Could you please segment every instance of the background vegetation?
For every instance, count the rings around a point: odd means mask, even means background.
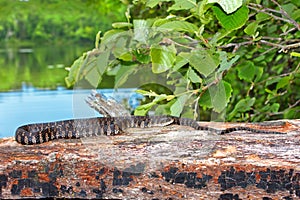
[[[115,87],[119,87],[140,71],[151,68],[152,77],[162,74],[166,81],[165,84],[151,84],[146,87],[140,84],[138,92],[149,98],[135,110],[135,114],[143,115],[152,110],[158,114],[166,114],[198,118],[206,120],[211,119],[233,121],[257,121],[284,118],[300,118],[299,44],[300,26],[300,4],[298,0],[236,1],[225,0],[221,1],[207,0],[200,1],[192,0],[144,0],[128,2],[127,21],[113,24],[114,29],[97,35],[98,41],[94,49],[86,53],[75,61],[66,80],[70,86],[82,82],[88,83],[93,87],[98,87],[103,81],[103,74],[113,75],[115,79]],[[142,77],[146,80],[146,74]]]
[[[15,44],[28,42],[33,43],[41,41],[45,43],[61,43],[63,44],[75,42],[86,42],[94,40],[93,36],[100,30],[108,30],[111,26],[112,22],[124,19],[124,14],[126,7],[117,0],[104,0],[100,1],[94,0],[73,0],[69,1],[51,0],[44,1],[42,0],[30,0],[26,1],[20,0],[11,0],[13,1],[0,0],[0,44],[4,44],[4,42],[17,43]]]
[[[85,51],[94,47],[94,35],[100,30],[104,31],[110,29],[112,22],[126,19],[124,14],[126,10],[126,5],[122,4],[119,0],[104,0],[100,1],[94,0],[71,0],[67,1],[53,0],[0,0],[0,78],[1,82],[0,87],[0,92],[13,91],[30,88],[33,89],[55,89],[58,87],[66,87],[64,79],[67,74],[65,67],[71,65],[75,58],[81,55]],[[109,83],[106,87],[113,87]]]

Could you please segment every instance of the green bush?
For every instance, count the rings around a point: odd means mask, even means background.
[[[258,121],[283,118],[300,118],[300,104],[299,57],[300,13],[298,0],[281,1],[280,5],[276,0],[262,1],[248,1],[244,4],[242,0],[206,0],[202,1],[190,0],[146,0],[140,1],[127,2],[128,9],[126,13],[127,21],[112,24],[113,28],[102,35],[98,32],[95,48],[77,59],[71,67],[66,82],[70,86],[84,82],[96,88],[104,81],[103,77],[107,75],[113,76],[115,88],[122,87],[132,80],[141,82],[135,86],[140,88],[136,91],[147,97],[146,101],[134,111],[136,115],[144,115],[151,110],[159,114],[164,114],[197,118],[202,120],[251,121]]]

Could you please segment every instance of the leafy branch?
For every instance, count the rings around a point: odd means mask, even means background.
[[[249,3],[248,7],[251,9],[255,10],[255,11],[264,13],[268,15],[277,20],[283,21],[293,25],[300,31],[300,27],[299,23],[298,23],[288,15],[288,14],[282,7],[279,3],[274,0],[270,0],[279,7],[279,10],[272,9],[268,8],[266,8],[263,6],[259,4]],[[283,17],[280,17],[274,14],[278,14],[282,16]]]
[[[244,39],[248,39],[248,41],[246,41],[235,43],[231,43],[224,45],[222,45],[218,48],[224,49],[233,47],[232,53],[234,53],[241,47],[245,45],[266,45],[275,48],[273,48],[270,50],[278,49],[279,54],[281,52],[287,53],[289,50],[296,49],[300,47],[300,40],[295,40],[294,42],[296,43],[288,44],[285,43],[290,42],[292,41],[282,41],[283,40],[282,38],[278,38],[262,37],[258,40],[253,40],[253,38],[249,37],[243,37]],[[278,43],[270,42],[271,41],[281,41],[283,42]]]
[[[263,36],[259,37],[257,36],[253,36],[251,37],[244,37],[242,38],[249,40],[235,43],[230,43],[220,46],[220,48],[233,48],[232,52],[235,53],[241,46],[248,45],[265,45],[273,47],[275,47],[269,50],[279,49],[277,51],[282,52],[287,53],[289,50],[298,48],[300,45],[300,43],[298,39],[295,43],[289,44],[285,44],[291,42],[291,40],[286,41],[281,37],[276,38],[272,37]],[[278,6],[279,10],[264,7],[264,6],[259,4],[251,3],[248,4],[248,8],[254,10],[259,13],[263,13],[277,20],[293,25],[294,27],[279,35],[281,36],[286,35],[291,32],[296,30],[300,31],[300,24],[295,21],[282,7],[277,1],[273,0],[271,0],[274,4]],[[269,42],[271,41],[277,41],[281,43],[279,43]]]
[[[66,80],[69,85],[77,84],[82,81],[90,83],[92,87],[99,87],[106,76],[114,77],[115,89],[125,85],[133,79],[138,92],[145,96],[145,100],[134,112],[138,115],[144,115],[151,111],[157,114],[165,114],[195,118],[210,119],[213,112],[217,120],[259,121],[277,117],[293,117],[299,115],[299,101],[300,97],[295,88],[300,86],[299,61],[300,53],[294,52],[300,47],[300,28],[297,22],[300,17],[300,12],[294,12],[300,4],[292,3],[280,5],[274,0],[272,4],[265,2],[244,4],[240,1],[210,0],[198,2],[194,0],[171,1],[147,0],[130,2],[126,13],[127,21],[114,23],[112,30],[97,35],[96,48],[79,58],[75,61]],[[297,103],[286,104],[290,100]],[[280,113],[280,115],[273,115],[269,113]],[[290,51],[290,55],[285,54]]]

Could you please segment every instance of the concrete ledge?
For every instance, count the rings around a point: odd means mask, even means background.
[[[88,199],[95,198],[140,199],[261,199],[300,199],[300,123],[298,119],[263,125],[248,125],[252,127],[262,126],[271,130],[289,132],[285,135],[254,134],[243,132],[237,132],[221,136],[201,131],[196,131],[189,127],[173,126],[158,128],[129,130],[128,134],[120,136],[87,138],[80,140],[59,140],[38,145],[26,146],[16,143],[13,138],[0,139],[0,199],[41,198],[77,198]],[[233,126],[237,124],[228,124],[206,123],[207,125],[216,127]]]

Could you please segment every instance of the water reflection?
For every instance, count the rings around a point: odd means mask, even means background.
[[[46,45],[40,45],[32,48],[28,47],[17,48],[13,47],[8,47],[0,49],[0,78],[1,82],[0,87],[0,91],[12,91],[21,90],[23,84],[31,85],[36,88],[40,88],[55,89],[60,86],[65,86],[64,78],[68,74],[64,67],[69,67],[77,57],[81,56],[86,51],[92,48],[92,46],[86,45],[66,45],[62,46]]]

